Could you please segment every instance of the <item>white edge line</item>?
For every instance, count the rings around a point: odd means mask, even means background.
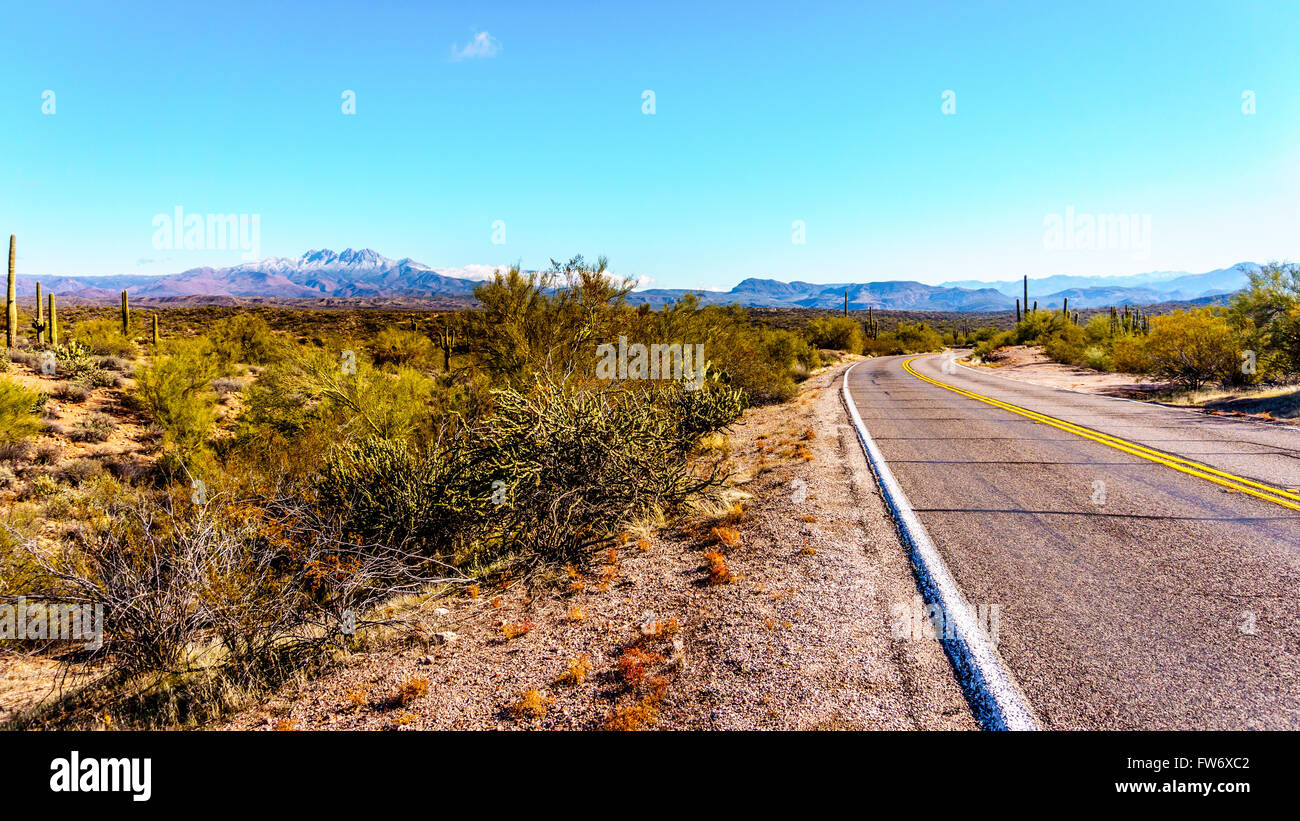
[[[922,591],[930,601],[937,600],[943,609],[946,621],[953,624],[955,637],[943,641],[957,671],[963,687],[974,704],[977,714],[991,729],[1010,730],[1037,730],[1038,726],[1027,701],[975,620],[949,571],[866,428],[854,403],[848,385],[849,375],[858,362],[844,371],[842,397],[858,434],[858,438],[903,540],[909,549]]]

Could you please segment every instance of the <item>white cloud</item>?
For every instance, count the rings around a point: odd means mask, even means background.
[[[475,58],[492,58],[501,52],[501,44],[486,31],[476,32],[468,43],[460,47],[453,44],[451,48],[451,61],[457,61]]]
[[[642,290],[649,287],[654,282],[654,278],[644,275],[637,278],[634,290]]]
[[[438,268],[432,269],[440,275],[478,281],[484,281],[491,280],[494,274],[499,271],[503,273],[508,270],[509,266],[501,265],[471,264],[466,266],[451,268]]]

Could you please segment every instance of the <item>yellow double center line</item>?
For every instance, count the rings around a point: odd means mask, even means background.
[[[903,362],[904,369],[916,378],[950,391],[1077,435],[1130,454],[1221,486],[1233,491],[1247,494],[1292,510],[1300,511],[1300,494],[1241,477],[1192,461],[1047,415],[956,387],[923,375],[912,368],[912,363],[923,357],[917,356]]]

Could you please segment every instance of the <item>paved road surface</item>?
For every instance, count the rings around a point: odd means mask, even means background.
[[[1000,604],[999,651],[1025,691],[1044,729],[1092,728],[1157,729],[1300,728],[1300,512],[1246,495],[925,382],[903,370],[910,356],[865,360],[852,370],[848,383],[859,412],[970,604]],[[1300,489],[1300,431],[1206,416],[1193,412],[1056,390],[960,368],[945,374],[939,355],[914,360],[911,367],[926,377],[1278,487]]]

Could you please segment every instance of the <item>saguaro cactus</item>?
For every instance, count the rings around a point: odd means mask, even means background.
[[[1021,302],[1020,298],[1016,298],[1016,321],[1018,325],[1021,321]]]
[[[1026,312],[1028,312],[1029,304],[1027,277],[1027,275],[1024,275],[1023,280],[1023,301],[1022,303]]]
[[[1062,312],[1068,322],[1069,318],[1068,297],[1063,297],[1063,307]]]
[[[848,291],[846,288],[844,295],[844,314],[847,318],[848,314]]]
[[[155,311],[152,315],[152,343],[155,349],[156,349],[159,343],[159,321],[157,312]]]
[[[15,272],[16,258],[16,235],[11,234],[9,248],[7,291],[6,338],[8,347],[12,348],[16,346],[18,316],[16,300],[16,276]]]
[[[35,342],[39,345],[42,341],[44,335],[45,327],[42,300],[42,290],[39,280],[35,285],[35,318],[33,322],[33,328],[35,332]]]
[[[122,334],[129,338],[130,334],[130,319],[127,289],[121,290],[120,303],[120,309],[122,329]]]
[[[444,372],[450,372],[450,360],[452,351],[456,344],[457,340],[455,332],[449,328],[445,328],[441,333],[439,340],[439,345],[442,349],[444,356]]]
[[[51,293],[48,296],[47,341],[49,345],[54,346],[58,345],[58,326],[55,294]]]

